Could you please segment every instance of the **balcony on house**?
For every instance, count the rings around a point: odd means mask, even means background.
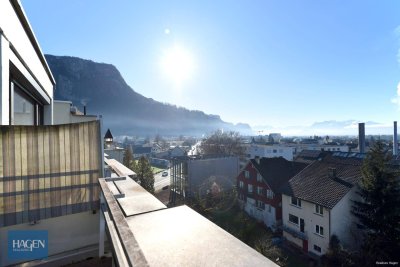
[[[49,256],[74,250],[83,247],[97,255],[98,239],[98,226],[99,216],[96,212],[99,208],[99,191],[98,178],[103,172],[102,167],[100,129],[100,121],[95,121],[71,124],[39,126],[0,126],[0,244],[6,244],[6,233],[11,230],[37,230],[44,229],[48,231],[49,237]],[[0,250],[0,266],[18,263],[7,258],[7,250]],[[80,228],[72,231],[59,231],[59,229],[72,227],[76,224],[80,224]]]
[[[282,227],[284,231],[292,235],[297,238],[304,240],[308,240],[307,232],[302,232],[296,229],[290,227],[284,224]]]

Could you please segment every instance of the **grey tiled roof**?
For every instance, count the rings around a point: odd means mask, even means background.
[[[289,161],[281,157],[275,158],[264,158],[264,157],[260,159],[259,165],[255,159],[251,159],[251,162],[258,171],[263,178],[275,193],[278,193],[281,186],[307,166],[308,164]]]
[[[361,171],[362,159],[358,158],[352,158],[329,155],[316,161],[307,167],[295,176],[283,187],[282,192],[287,195],[292,196],[311,202],[324,206],[331,209],[341,200],[362,177]],[[335,178],[329,177],[328,172],[329,168],[336,168],[336,174]]]
[[[325,156],[330,153],[319,150],[302,150],[299,154],[294,160],[296,162],[300,162],[310,164],[316,160]]]

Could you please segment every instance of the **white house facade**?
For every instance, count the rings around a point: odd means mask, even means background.
[[[326,208],[313,203],[298,199],[294,199],[290,196],[282,194],[283,226],[283,235],[285,239],[303,249],[304,252],[311,252],[318,255],[324,255],[328,249],[330,236],[329,230],[330,216],[330,210]]]
[[[334,235],[338,237],[342,246],[350,250],[359,247],[360,233],[357,226],[357,220],[351,213],[352,205],[352,201],[358,198],[356,193],[357,187],[356,185],[361,178],[361,168],[364,155],[356,153],[347,153],[337,152],[332,154],[327,154],[322,158],[314,162],[295,176],[285,185],[282,195],[282,207],[283,235],[286,240],[296,245],[305,252],[320,256],[326,253],[329,247],[330,238]]]

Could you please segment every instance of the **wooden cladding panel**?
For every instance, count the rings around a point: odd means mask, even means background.
[[[23,223],[95,209],[99,208],[99,189],[97,180],[102,174],[101,167],[100,126],[99,121],[51,126],[0,126],[0,227],[16,224]]]

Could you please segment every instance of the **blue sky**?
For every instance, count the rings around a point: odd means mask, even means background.
[[[400,119],[400,91],[397,95],[397,87],[400,81],[400,1],[281,1],[141,1],[123,0],[119,1],[99,0],[21,0],[44,53],[74,56],[115,65],[132,88],[145,96],[156,100],[220,115],[223,120],[236,123],[245,122],[253,125],[272,125],[278,127],[294,125],[309,125],[316,121],[335,120],[355,120],[385,123]],[[177,44],[191,54],[194,65],[192,73],[179,87],[166,76],[160,62],[168,49]]]

